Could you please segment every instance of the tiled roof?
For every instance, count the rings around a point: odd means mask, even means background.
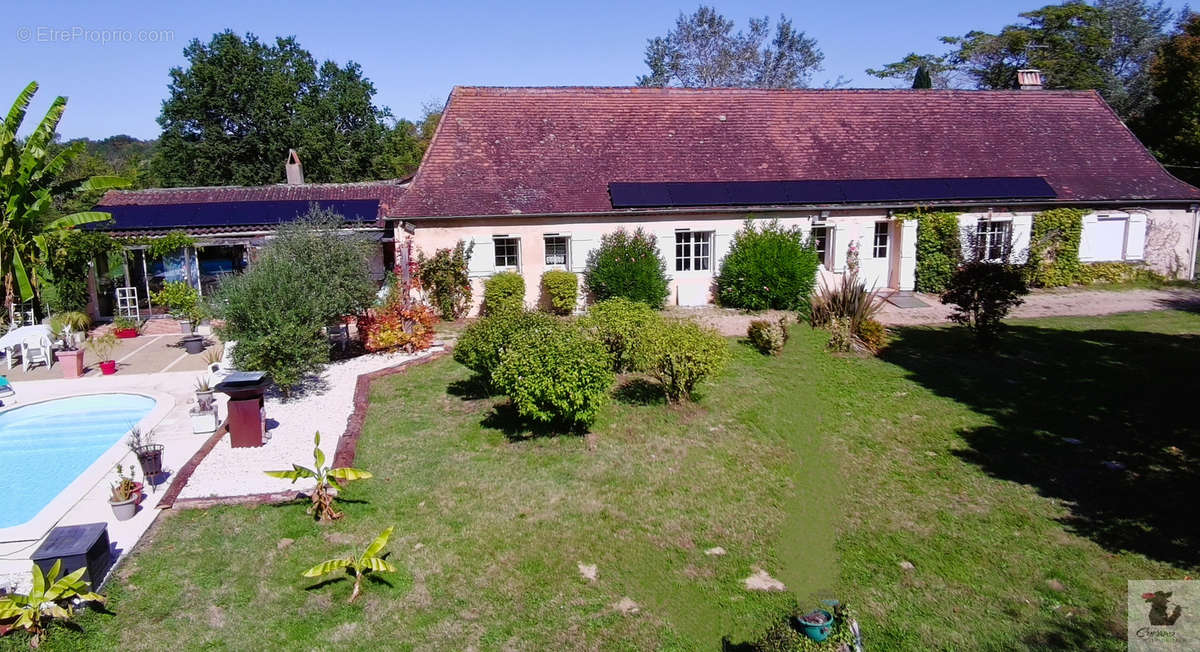
[[[455,87],[433,141],[408,192],[386,214],[408,217],[610,212],[609,182],[636,182],[887,179],[949,177],[1045,177],[1062,201],[1199,200],[1200,190],[1169,176],[1095,92],[1041,91],[824,90],[583,88],[499,88]]]
[[[146,206],[215,203],[246,202],[321,201],[379,200],[381,214],[385,214],[405,191],[402,180],[371,181],[370,182],[290,185],[284,184],[261,186],[233,186],[161,188],[128,191],[110,190],[99,201],[98,206],[101,210],[106,206]]]

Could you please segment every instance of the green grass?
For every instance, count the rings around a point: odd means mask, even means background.
[[[312,523],[299,505],[219,508],[167,513],[108,589],[111,612],[80,616],[82,633],[57,627],[46,645],[51,649],[271,648],[570,649],[714,649],[754,638],[793,597],[747,592],[741,581],[757,567],[782,580],[802,603],[836,596],[856,606],[869,649],[1124,648],[1125,580],[1198,574],[1200,550],[1194,520],[1197,437],[1189,400],[1200,359],[1200,314],[1165,312],[1016,322],[999,353],[981,354],[955,329],[905,328],[881,358],[840,357],[823,352],[824,334],[798,326],[783,356],[770,359],[731,339],[733,364],[695,406],[666,407],[644,383],[630,378],[588,436],[531,437],[500,398],[481,396],[465,369],[447,358],[376,383],[356,465],[377,474],[344,492],[346,519],[328,527]],[[366,586],[361,601],[348,607],[349,580],[318,584],[299,575],[315,562],[362,546],[390,523],[397,526],[388,558],[403,570]],[[612,606],[626,596],[641,609],[625,615]],[[598,566],[596,582],[581,578],[578,563]],[[724,557],[703,554],[712,545],[727,549]],[[20,649],[22,641],[8,637],[0,648]]]

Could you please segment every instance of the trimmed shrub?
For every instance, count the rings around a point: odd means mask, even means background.
[[[574,311],[578,301],[578,278],[576,274],[565,270],[549,270],[542,275],[542,285],[549,301],[549,305],[552,312],[559,315],[569,315]]]
[[[816,251],[806,240],[798,227],[782,227],[776,219],[758,226],[749,218],[736,234],[715,280],[717,300],[722,306],[747,310],[762,310],[771,309],[796,310],[806,302],[813,289],[818,263]]]
[[[559,322],[556,318],[542,313],[523,311],[515,311],[486,317],[474,323],[461,334],[454,348],[454,359],[474,371],[490,384],[493,373],[500,363],[501,354],[514,338],[523,331],[545,328]]]
[[[664,320],[661,324],[647,332],[644,349],[637,354],[645,360],[639,365],[659,381],[669,402],[678,402],[684,399],[694,399],[696,386],[706,378],[720,373],[728,362],[729,350],[724,337],[714,330],[700,325],[690,320]]]
[[[1036,213],[1033,218],[1029,253],[1026,268],[1026,279],[1029,285],[1035,287],[1052,287],[1072,285],[1083,281],[1084,277],[1079,258],[1079,248],[1082,231],[1082,218],[1087,212],[1081,209],[1059,208]]]
[[[968,327],[982,343],[990,343],[996,339],[1002,326],[1002,320],[1012,308],[1022,303],[1021,295],[1029,294],[1023,272],[1018,266],[998,263],[973,262],[962,265],[952,278],[950,287],[941,297],[942,303],[955,306],[955,312],[949,319]]]
[[[763,354],[777,355],[781,354],[788,338],[786,322],[782,319],[778,321],[762,320],[755,320],[750,323],[747,334],[749,341]]]
[[[877,352],[886,346],[887,342],[887,331],[885,325],[874,319],[867,319],[860,324],[858,328],[857,335],[860,341],[872,352]]]
[[[962,258],[962,247],[957,213],[949,212],[941,212],[927,213],[920,212],[901,216],[905,219],[918,219],[916,239],[916,263],[915,278],[916,290],[920,292],[939,293],[945,290],[954,272]]]
[[[427,296],[428,300],[443,320],[452,321],[465,316],[471,306],[472,292],[468,271],[469,262],[473,251],[474,244],[467,246],[461,239],[453,249],[445,248],[437,249],[432,257],[426,258],[423,253],[418,256],[419,269],[418,274],[419,281]]]
[[[509,397],[520,416],[529,420],[577,429],[585,428],[593,422],[607,399],[614,381],[608,354],[601,344],[570,324],[554,321],[521,331],[501,353],[501,361],[493,376],[494,385]]]
[[[371,310],[358,319],[358,332],[363,341],[364,349],[370,352],[393,351],[397,350],[409,353],[425,350],[431,346],[434,336],[434,325],[437,319],[433,309],[426,305],[414,302],[394,301],[380,308]]]
[[[589,254],[585,273],[585,284],[590,293],[599,301],[619,297],[644,303],[654,308],[661,308],[669,293],[665,262],[658,250],[655,237],[640,228],[631,233],[622,228],[602,236],[600,246]]]
[[[637,302],[622,298],[614,298],[599,302],[591,306],[587,315],[580,319],[579,324],[586,331],[594,335],[607,349],[611,357],[613,371],[620,373],[637,370],[640,357],[638,353],[643,346],[646,333],[657,327],[662,319],[657,313],[644,303]]]
[[[524,310],[525,281],[523,276],[515,272],[499,272],[485,281],[483,309],[485,313],[490,315]]]
[[[1131,283],[1145,283],[1155,285],[1163,284],[1167,282],[1166,278],[1143,265],[1119,262],[1106,262],[1102,263],[1090,263],[1081,265],[1080,276],[1080,282],[1085,284],[1098,283],[1118,284]]]

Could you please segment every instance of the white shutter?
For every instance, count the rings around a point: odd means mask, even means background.
[[[1147,219],[1145,214],[1137,213],[1132,213],[1129,217],[1127,228],[1125,255],[1125,260],[1142,260],[1144,256],[1144,252],[1147,228]]]
[[[1012,222],[1012,263],[1022,264],[1026,262],[1028,258],[1028,252],[1031,240],[1032,215],[1014,215]]]
[[[471,278],[485,277],[493,274],[495,265],[494,244],[490,237],[473,237],[472,241],[474,246],[468,268],[468,273]]]
[[[846,271],[847,253],[848,247],[852,239],[850,235],[850,225],[846,223],[839,223],[833,226],[833,236],[832,241],[827,246],[831,248],[833,259],[833,267],[832,271],[840,273]],[[860,262],[862,257],[862,252],[860,249]]]
[[[732,243],[735,232],[731,231],[715,231],[713,238],[713,276],[719,274],[723,260],[728,253]]]
[[[1096,231],[1098,224],[1098,215],[1093,213],[1083,216],[1079,251],[1079,260],[1082,262],[1096,261],[1094,240],[1096,236]]]
[[[976,236],[978,225],[979,215],[975,214],[961,214],[957,217],[959,228],[960,246],[964,260],[974,260],[975,253],[972,249]]]
[[[580,273],[585,270],[589,253],[595,248],[592,240],[571,235],[569,241],[570,245],[570,265],[571,271]]]

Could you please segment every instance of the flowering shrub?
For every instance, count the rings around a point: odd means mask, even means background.
[[[748,219],[744,226],[735,234],[729,251],[723,260],[716,281],[716,296],[722,306],[750,310],[780,309],[793,311],[806,303],[814,285],[818,263],[816,252],[797,227],[782,227],[776,219],[759,227]]]
[[[602,236],[600,246],[589,254],[585,274],[585,284],[591,294],[598,300],[620,297],[644,303],[654,308],[661,308],[669,292],[666,264],[658,250],[655,237],[640,228],[631,233],[622,228]]]
[[[465,315],[471,306],[472,292],[468,272],[468,267],[474,245],[467,246],[461,239],[453,249],[445,248],[436,250],[433,256],[428,258],[421,254],[418,260],[418,271],[416,275],[429,300],[444,320],[452,321]]]
[[[489,315],[524,310],[525,283],[523,275],[513,272],[499,272],[485,282],[483,310]]]
[[[860,265],[860,259],[859,244],[858,240],[851,240],[847,249],[847,256],[846,267],[848,273],[857,275]]]
[[[421,303],[394,301],[380,308],[369,310],[366,315],[359,318],[358,328],[365,349],[370,352],[391,351],[397,350],[409,353],[425,350],[431,346],[434,336],[434,327],[437,317],[431,307]]]

